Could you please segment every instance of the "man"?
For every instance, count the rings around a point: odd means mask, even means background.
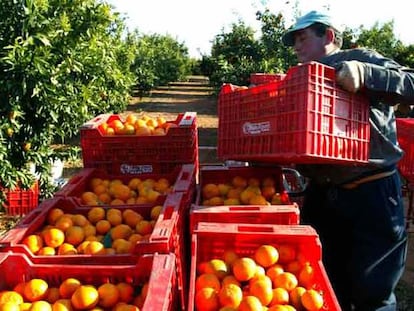
[[[294,25],[286,31],[281,40],[287,46],[292,46],[300,63],[315,61],[334,67],[336,71],[337,84],[349,92],[360,92],[368,97],[370,102],[370,145],[369,164],[363,166],[327,165],[306,165],[298,166],[299,171],[310,179],[301,213],[302,223],[311,225],[318,231],[322,244],[323,262],[335,292],[343,310],[397,310],[394,290],[404,270],[406,257],[407,235],[405,229],[404,212],[399,175],[395,167],[403,153],[397,142],[396,127],[393,104],[414,102],[414,73],[394,61],[368,49],[341,50],[342,42],[342,35],[329,16],[320,12],[312,11],[298,19]]]

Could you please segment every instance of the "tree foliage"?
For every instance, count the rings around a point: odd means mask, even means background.
[[[261,24],[260,35],[255,35],[253,30],[242,21],[233,24],[230,32],[226,33],[224,31],[216,36],[212,48],[211,57],[203,57],[201,64],[203,69],[210,77],[211,83],[218,88],[224,83],[230,83],[248,86],[250,73],[257,72],[276,73],[285,72],[297,62],[293,49],[285,47],[281,41],[281,37],[286,30],[284,18],[281,13],[275,14],[266,9],[256,13],[256,18]],[[405,46],[394,36],[394,22],[376,23],[371,29],[366,29],[361,26],[357,29],[346,28],[343,34],[343,48],[347,49],[362,46],[373,48],[385,56],[392,58],[403,65],[413,68],[414,62],[413,46]]]

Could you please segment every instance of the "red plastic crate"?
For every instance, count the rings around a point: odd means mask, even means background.
[[[163,136],[151,136],[117,135],[111,136],[105,135],[101,132],[100,125],[105,122],[109,123],[114,120],[123,120],[121,116],[117,114],[102,114],[87,122],[80,127],[80,142],[82,150],[83,166],[86,168],[99,168],[113,174],[130,174],[163,173],[172,169],[176,164],[193,163],[198,165],[198,133],[195,112],[179,113],[175,121],[167,121],[178,126],[169,128],[167,134]]]
[[[83,214],[85,217],[92,206],[79,206],[73,198],[57,197],[45,200],[41,203],[37,209],[28,214],[13,228],[0,238],[0,252],[11,251],[15,253],[24,253],[33,263],[40,264],[56,264],[60,263],[63,257],[66,264],[83,264],[87,265],[108,264],[132,264],[142,255],[160,253],[174,253],[177,263],[175,269],[177,273],[177,283],[181,305],[185,305],[188,285],[188,276],[186,268],[188,264],[187,259],[189,251],[185,239],[186,218],[184,213],[188,213],[188,208],[182,204],[188,204],[184,199],[184,193],[179,192],[169,194],[154,204],[110,206],[101,206],[106,210],[113,208],[123,211],[126,209],[131,209],[141,214],[146,219],[150,219],[150,213],[153,206],[162,204],[163,207],[151,233],[147,240],[143,240],[136,244],[132,254],[98,255],[89,255],[83,254],[56,256],[34,255],[29,250],[22,242],[25,237],[29,235],[40,231],[46,224],[48,212],[55,207],[61,208],[65,213],[76,214]]]
[[[414,119],[401,118],[397,118],[397,135],[398,141],[401,147],[405,153],[402,159],[398,163],[398,167],[401,174],[409,183],[414,183],[414,123]]]
[[[254,85],[262,84],[271,82],[280,81],[284,79],[286,75],[284,74],[280,74],[260,73],[252,73],[250,76],[250,83]]]
[[[315,289],[323,291],[324,301],[324,307],[320,310],[328,310],[330,311],[341,310],[321,260],[321,246],[319,238],[316,232],[312,227],[303,225],[271,225],[207,223],[200,222],[192,235],[192,244],[190,282],[188,305],[187,311],[194,311],[195,286],[195,282],[197,275],[197,268],[200,263],[205,262],[214,258],[223,258],[224,251],[228,249],[234,250],[239,257],[244,256],[253,257],[254,252],[260,245],[269,244],[277,247],[282,244],[287,244],[295,246],[296,250],[306,257],[315,270],[316,283],[321,287]]]
[[[86,266],[81,264],[77,265],[67,264],[63,257],[60,263],[52,264],[34,264],[23,254],[7,252],[8,253],[0,253],[0,291],[5,290],[10,290],[20,282],[26,281],[33,278],[40,278],[46,280],[50,286],[57,287],[61,282],[70,277],[78,278],[82,283],[91,284],[97,286],[107,282],[117,283],[125,281],[130,283],[135,287],[141,287],[145,282],[149,282],[148,292],[143,307],[139,310],[147,310],[174,311],[177,307],[177,298],[175,264],[175,258],[174,254],[151,254],[140,257],[135,263],[127,265],[94,265]]]
[[[208,183],[213,183],[215,184],[231,182],[232,178],[239,176],[247,179],[255,177],[261,180],[267,177],[271,177],[276,181],[275,190],[281,194],[282,204],[291,204],[288,194],[284,186],[282,168],[276,165],[270,166],[226,166],[212,165],[210,166],[201,166],[199,173],[199,186],[197,189],[197,194],[195,204],[198,205],[202,205],[201,188]]]
[[[89,184],[92,179],[96,177],[112,180],[117,179],[121,180],[126,185],[133,178],[137,178],[136,175],[130,174],[111,174],[104,170],[95,168],[84,168],[76,174],[72,176],[68,182],[60,189],[55,194],[55,196],[72,197],[77,202],[79,206],[83,206],[80,197],[83,192],[90,191]],[[190,201],[195,190],[194,191],[196,176],[196,169],[194,164],[183,164],[181,165],[175,165],[174,168],[167,173],[161,174],[154,174],[149,173],[141,175],[137,177],[143,180],[150,178],[158,180],[160,178],[166,178],[173,187],[173,192],[182,192],[186,196],[186,200]],[[165,197],[165,195],[161,195],[159,198]]]
[[[295,204],[290,205],[272,205],[266,206],[246,205],[224,206],[206,206],[192,205],[190,212],[190,232],[193,232],[199,222],[205,222],[233,223],[250,224],[288,224],[295,225],[299,224],[299,207]]]
[[[243,89],[234,88],[231,84],[223,85],[219,94],[218,105],[219,126],[218,131],[218,157],[223,160],[255,161],[285,163],[334,163],[349,164],[368,163],[368,156],[370,135],[368,117],[368,103],[367,99],[359,95],[347,92],[336,86],[334,68],[315,62],[312,62],[290,68],[285,78],[280,81],[262,84],[254,87]]]
[[[0,186],[0,192],[2,192],[5,200],[2,204],[6,214],[12,216],[20,216],[28,213],[34,209],[38,206],[39,192],[39,187],[37,179],[34,184],[31,188],[27,189],[23,189],[17,186],[13,189],[4,188]]]

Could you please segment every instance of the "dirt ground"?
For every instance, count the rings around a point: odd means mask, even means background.
[[[209,163],[220,163],[216,156],[217,134],[218,123],[217,108],[217,99],[212,90],[208,85],[208,80],[203,77],[193,76],[188,78],[188,82],[176,82],[153,90],[150,95],[142,98],[133,97],[125,113],[134,112],[152,116],[162,116],[169,120],[176,120],[177,113],[192,112],[197,112],[197,120],[199,147],[199,161],[201,165]],[[397,289],[397,295],[399,302],[399,311],[414,310],[414,224],[412,224],[409,231],[409,247],[407,257],[407,265],[406,270]],[[0,213],[0,236],[14,225],[20,219],[17,217],[9,217]],[[69,178],[72,174],[81,168],[79,163],[65,164],[64,176]]]

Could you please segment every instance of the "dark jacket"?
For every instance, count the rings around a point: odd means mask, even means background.
[[[366,49],[352,49],[350,50],[340,50],[319,60],[323,64],[338,68],[343,61],[356,60],[364,63],[365,72],[363,94],[369,97],[370,107],[369,121],[370,125],[370,142],[369,165],[304,165],[298,166],[299,171],[304,175],[320,183],[342,184],[385,170],[393,169],[404,153],[397,143],[396,125],[393,105],[400,103],[414,103],[414,70],[402,66],[396,62],[379,54],[374,51]]]

